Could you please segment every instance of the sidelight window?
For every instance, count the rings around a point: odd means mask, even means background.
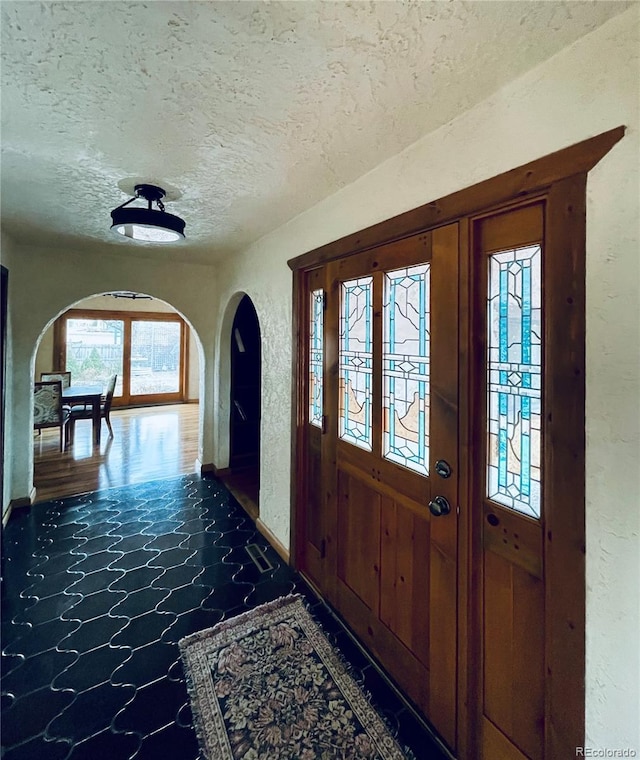
[[[322,427],[323,405],[323,341],[324,319],[324,291],[320,289],[311,292],[310,305],[309,352],[309,423]]]
[[[542,361],[541,246],[536,245],[494,253],[489,257],[488,310],[487,314],[488,334],[488,437],[487,496],[494,501],[535,518],[539,518],[541,510],[541,375]]]

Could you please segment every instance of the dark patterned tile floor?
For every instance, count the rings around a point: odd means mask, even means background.
[[[197,760],[199,754],[177,642],[184,636],[292,591],[306,596],[312,613],[352,667],[354,674],[398,738],[420,760],[445,757],[434,740],[333,615],[293,570],[282,562],[232,496],[218,481],[192,475],[56,500],[14,512],[2,536],[2,656],[1,661],[2,759],[12,760]],[[244,548],[257,543],[273,566],[262,574]]]

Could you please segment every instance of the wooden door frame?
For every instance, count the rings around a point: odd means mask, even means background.
[[[306,321],[305,272],[329,262],[424,232],[453,221],[460,223],[460,251],[471,247],[471,220],[475,215],[544,197],[547,203],[546,258],[546,279],[570,283],[571,287],[549,287],[544,302],[553,317],[545,321],[546,360],[555,368],[546,381],[545,399],[553,401],[554,419],[547,422],[554,446],[545,448],[544,461],[548,486],[544,493],[548,503],[560,501],[567,507],[548,517],[549,525],[545,539],[546,587],[555,591],[544,600],[550,613],[545,633],[548,688],[545,708],[548,730],[544,741],[547,758],[567,756],[583,743],[585,734],[585,473],[585,348],[586,174],[624,137],[625,127],[621,126],[303,254],[287,262],[293,271],[293,338],[294,394],[292,470],[291,561],[298,570],[303,562],[304,473],[306,360]],[[472,258],[470,254],[460,277],[460,460],[458,552],[458,617],[457,752],[460,757],[476,756],[478,747],[479,653],[480,609],[478,602],[480,550],[480,534],[469,506],[476,484],[471,482],[474,434],[469,421],[483,400],[471,382],[477,374],[478,351],[472,352],[478,321],[472,308]],[[572,555],[572,578],[567,582],[564,555],[554,548],[560,545]],[[567,352],[567,335],[573,340]]]

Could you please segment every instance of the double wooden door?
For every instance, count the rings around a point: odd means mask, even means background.
[[[292,260],[298,331],[294,562],[338,612],[425,717],[456,757],[492,760],[542,760],[571,755],[584,741],[585,574],[584,569],[584,481],[585,193],[587,171],[623,136],[619,128]]]
[[[306,274],[303,300],[306,316],[304,374],[305,379],[303,552],[302,569],[432,724],[447,746],[456,753],[460,737],[473,720],[474,752],[488,759],[522,760],[543,758],[545,735],[545,621],[544,513],[542,509],[543,270],[545,198],[534,202],[465,219],[328,263]],[[459,696],[474,691],[479,702],[471,708]]]

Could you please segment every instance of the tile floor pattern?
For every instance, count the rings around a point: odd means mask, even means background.
[[[307,595],[313,613],[354,668],[354,672],[403,745],[410,747],[418,760],[444,757],[430,737],[299,576],[278,558],[231,495],[218,481],[192,475],[57,500],[14,512],[2,536],[2,759],[11,760],[196,760],[199,755],[177,643],[183,636],[282,595],[297,592]],[[244,549],[248,543],[259,544],[274,567],[262,574]]]

